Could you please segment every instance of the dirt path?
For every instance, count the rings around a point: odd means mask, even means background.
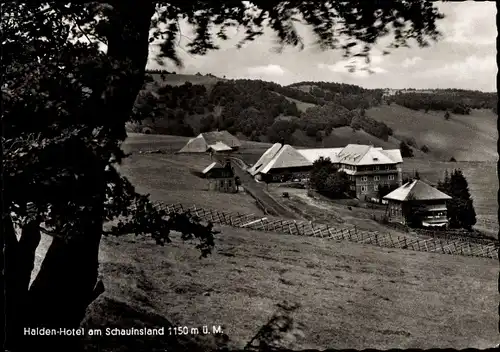
[[[277,200],[268,194],[265,190],[265,184],[256,182],[251,175],[246,172],[241,166],[246,165],[243,161],[235,157],[231,157],[233,164],[236,176],[240,178],[242,185],[247,191],[253,197],[257,199],[264,204],[265,207],[275,213],[274,215],[285,218],[294,219],[301,219],[297,214],[281,205]]]

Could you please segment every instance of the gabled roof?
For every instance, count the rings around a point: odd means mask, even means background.
[[[348,164],[357,165],[358,163],[372,147],[368,145],[349,144],[338,154],[339,162]]]
[[[383,199],[401,201],[401,202],[408,201],[411,193],[415,200],[447,200],[452,198],[435,188],[425,183],[420,180],[413,180],[405,184],[383,197]]]
[[[203,170],[202,173],[205,174],[209,172],[211,170],[215,168],[222,168],[222,165],[217,162],[214,162],[212,163]]]
[[[397,163],[402,163],[403,161],[403,160],[400,149],[391,149],[389,150],[382,150],[381,152],[385,154]]]
[[[264,168],[272,159],[281,148],[283,146],[279,143],[275,143],[275,144],[265,151],[261,157],[259,159],[252,167],[248,169],[248,172],[252,175],[256,175],[259,171],[259,170]]]
[[[313,163],[321,157],[325,158],[329,158],[333,162],[337,162],[338,158],[338,154],[345,148],[315,148],[313,149],[297,149],[298,152],[312,163]]]
[[[210,148],[214,150],[215,151],[228,151],[233,149],[224,143],[219,141],[214,144],[207,146]]]
[[[237,138],[228,132],[224,130],[225,131],[215,131],[202,133],[198,136],[201,136],[205,140],[208,145],[212,145],[218,143],[216,142],[221,142],[225,144],[230,147],[240,147],[241,143],[238,138]]]
[[[268,172],[272,169],[279,168],[299,167],[306,166],[311,166],[312,163],[291,146],[287,144],[283,146],[270,162],[261,170],[258,171],[264,174]]]
[[[203,137],[200,135],[196,137],[189,139],[189,140],[186,144],[179,152],[183,153],[198,152],[198,153],[202,152],[206,152],[208,146],[206,142]]]
[[[387,150],[383,150],[383,148],[366,145],[348,144],[338,155],[338,162],[339,162],[351,165],[357,165],[361,166],[365,165],[392,164],[403,162],[400,151],[399,149]]]

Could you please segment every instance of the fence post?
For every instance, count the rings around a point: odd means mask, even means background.
[[[442,240],[440,239],[439,241],[441,245],[441,247],[443,254],[447,254],[446,253],[444,249]]]
[[[376,231],[375,235],[375,239],[377,246],[380,246],[378,237],[378,233]]]

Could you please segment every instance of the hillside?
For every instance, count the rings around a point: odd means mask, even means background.
[[[370,108],[366,114],[376,120],[384,123],[393,129],[394,136],[399,139],[414,138],[418,147],[425,145],[429,147],[431,154],[440,160],[446,161],[453,157],[457,160],[464,161],[489,161],[496,160],[498,156],[497,145],[498,134],[496,125],[498,117],[490,110],[472,110],[469,115],[450,114],[450,120],[445,120],[443,112],[429,111],[430,112],[416,111],[394,104]]]
[[[174,242],[164,247],[132,236],[118,239],[104,239],[101,248],[101,270],[106,288],[105,294],[90,307],[84,326],[91,327],[119,326],[125,328],[138,326],[142,324],[199,327],[203,325],[221,325],[228,338],[226,345],[232,349],[241,349],[269,319],[283,300],[301,305],[291,316],[300,331],[296,339],[290,338],[286,347],[297,349],[434,348],[486,348],[498,343],[497,318],[497,265],[494,260],[388,249],[359,244],[332,242],[316,238],[307,238],[221,227],[222,233],[216,238],[214,254],[205,259],[199,259],[199,254],[193,245],[182,243],[174,233]],[[162,341],[138,336],[129,338],[120,351],[153,350],[152,345],[143,345],[148,339],[160,352]],[[119,342],[116,337],[87,338],[90,347],[98,344],[103,352]],[[186,338],[215,348],[214,336],[190,335]]]
[[[492,93],[456,90],[412,91],[388,95],[381,89],[371,90],[352,85],[323,82],[301,82],[288,86],[257,80],[228,80],[209,75],[186,75],[151,73],[138,98],[135,113],[145,118],[142,124],[129,125],[129,131],[189,136],[216,129],[224,129],[245,139],[272,143],[280,141],[294,145],[335,147],[347,143],[367,143],[387,147],[398,147],[402,140],[414,146],[414,155],[447,162],[452,156],[457,160],[471,160],[490,161],[496,158],[496,115],[493,111],[494,101]],[[419,149],[425,145],[429,151],[423,154]],[[450,118],[445,120],[445,110],[449,111]]]

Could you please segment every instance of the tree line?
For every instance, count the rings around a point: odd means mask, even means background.
[[[392,96],[386,98],[387,104],[395,103],[413,110],[422,110],[427,112],[429,110],[450,112],[456,114],[466,115],[470,114],[471,109],[492,109],[496,114],[496,109],[498,101],[496,93],[488,93],[476,91],[458,90],[438,90],[431,93],[414,92],[398,93]]]

